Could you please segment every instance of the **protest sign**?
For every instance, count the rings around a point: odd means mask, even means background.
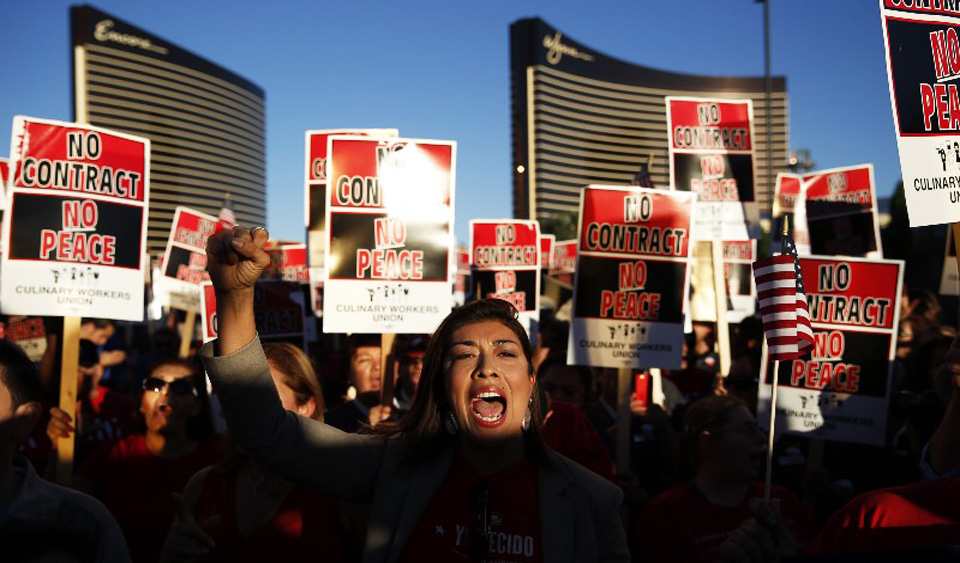
[[[778,431],[818,438],[853,443],[883,445],[885,440],[891,376],[899,321],[899,302],[903,272],[903,261],[850,258],[811,257],[800,259],[814,339],[814,350],[805,358],[780,362],[776,426]],[[773,366],[764,347],[762,362],[764,377],[761,381],[758,420],[768,422]]]
[[[254,318],[258,336],[262,342],[289,342],[305,350],[304,334],[305,330],[304,317],[305,313],[304,296],[300,283],[265,280],[259,280],[254,287]],[[216,297],[212,282],[206,281],[200,284],[201,294],[201,322],[203,341],[208,342],[216,338],[218,334],[218,318],[216,312]]]
[[[310,305],[315,317],[322,318],[323,310],[323,306],[322,302],[323,296],[323,270],[320,268],[309,268],[310,283]]]
[[[328,139],[328,171],[331,187],[328,191],[325,295],[323,312],[325,332],[378,333],[431,333],[451,310],[451,267],[456,142],[412,139],[375,139],[332,135]]]
[[[176,210],[164,254],[159,276],[154,281],[154,291],[162,303],[173,308],[195,313],[200,311],[200,284],[210,279],[206,269],[207,260],[206,251],[207,239],[216,232],[217,218],[195,210],[180,206]]]
[[[724,278],[726,284],[725,307],[727,323],[740,323],[744,318],[754,314],[756,293],[750,264],[756,259],[756,240],[751,241],[722,241],[722,250]],[[717,316],[715,281],[713,270],[713,258],[711,246],[705,242],[694,242],[692,251],[690,284],[691,288],[690,302],[690,316],[693,321],[704,322],[716,322]]]
[[[310,274],[307,262],[307,248],[305,244],[299,243],[279,243],[270,240],[264,247],[272,262],[264,270],[261,279],[302,283],[310,283]]]
[[[326,130],[308,130],[305,135],[306,143],[305,189],[304,196],[305,223],[307,230],[307,242],[309,250],[309,266],[313,268],[322,268],[324,264],[324,257],[326,241],[326,216],[327,156],[327,138],[332,135],[347,135],[379,137],[397,137],[398,129],[328,129]]]
[[[17,315],[82,316],[138,321],[143,319],[144,269],[149,266],[143,260],[146,244],[146,215],[149,198],[149,140],[95,127],[19,116],[15,117],[11,145],[9,208],[3,230],[2,283],[0,298],[3,313]]]
[[[520,321],[530,335],[534,337],[539,316],[540,282],[540,244],[539,225],[536,221],[503,219],[499,220],[470,220],[470,243],[473,272],[474,295],[479,299],[488,298],[498,298],[510,302],[518,311]]]
[[[960,275],[958,275],[958,266],[956,250],[952,229],[948,229],[947,236],[939,293],[941,295],[950,295],[955,296],[960,295]]]
[[[580,221],[568,359],[570,364],[621,368],[680,367],[683,336],[684,298],[688,285],[688,263],[691,235],[691,209],[697,196],[689,192],[602,186],[589,186],[583,190],[580,202]]]
[[[556,241],[555,235],[540,234],[540,247],[541,269],[548,272],[553,269],[554,253],[554,248]]]
[[[810,244],[806,226],[805,213],[801,213],[798,218],[796,211],[798,203],[804,203],[800,200],[801,190],[804,180],[803,175],[786,173],[779,173],[777,177],[773,202],[772,216],[774,229],[778,229],[784,217],[788,217],[791,234],[799,255],[810,255]]]
[[[955,80],[960,73],[960,58],[956,54],[960,48],[960,16],[949,3],[881,0],[880,7],[886,56],[889,90],[909,219],[911,227],[956,222],[960,216],[960,98]]]
[[[43,317],[11,316],[7,320],[4,326],[4,337],[12,341],[20,347],[33,363],[39,363],[47,349],[47,337]]]
[[[697,204],[694,210],[694,222],[698,240],[748,240],[759,236],[759,212],[755,194],[755,165],[753,155],[753,109],[751,100],[689,98],[666,96],[671,185],[674,189],[698,194]]]
[[[567,285],[572,287],[573,283],[573,276],[576,270],[577,246],[577,240],[565,240],[563,241],[555,241],[552,263],[552,268],[548,271],[548,275]]]
[[[805,198],[796,204],[805,204],[806,233],[809,238],[810,253],[818,255],[840,255],[878,258],[882,257],[873,169],[872,163],[847,167],[830,169],[804,174],[801,193]]]

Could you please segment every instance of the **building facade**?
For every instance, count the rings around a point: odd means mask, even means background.
[[[771,110],[768,117],[763,77],[698,76],[664,71],[620,61],[576,42],[541,19],[522,19],[511,24],[511,98],[514,217],[528,219],[543,219],[562,213],[577,213],[581,188],[589,184],[629,184],[642,164],[650,161],[650,175],[655,187],[669,188],[668,135],[665,96],[753,99],[756,196],[762,213],[769,210],[772,182],[786,168],[788,151],[788,105],[785,77],[771,77]],[[765,126],[769,117],[771,128],[769,140]],[[766,150],[768,142],[772,145],[769,163]]]
[[[176,206],[181,205],[216,215],[228,196],[240,224],[266,224],[265,150],[265,102],[263,90],[251,82],[211,62],[102,11],[86,5],[71,7],[74,120],[149,138],[152,142],[150,199],[147,240],[151,252],[164,250]]]

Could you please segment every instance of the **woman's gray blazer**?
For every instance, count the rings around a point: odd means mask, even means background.
[[[393,562],[397,561],[425,509],[448,472],[454,453],[452,449],[431,459],[403,460],[409,447],[402,439],[388,441],[368,435],[348,434],[322,423],[285,411],[282,407],[259,341],[255,339],[229,356],[214,357],[213,343],[205,344],[200,354],[224,410],[231,436],[240,447],[281,476],[337,498],[372,503],[364,551],[364,562]],[[629,561],[627,543],[619,515],[622,493],[619,488],[572,461],[553,453],[556,463],[556,470],[540,469],[538,479],[542,552],[544,562]]]

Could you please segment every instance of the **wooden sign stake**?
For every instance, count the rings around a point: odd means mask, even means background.
[[[196,311],[190,310],[186,312],[186,317],[183,330],[181,336],[179,355],[180,358],[187,358],[189,355],[191,347],[196,319]]]
[[[632,391],[634,370],[630,368],[619,368],[617,382],[617,398],[618,412],[616,428],[616,470],[618,475],[624,475],[630,472],[631,419],[630,398]]]
[[[393,352],[396,333],[383,333],[381,336],[381,384],[380,405],[385,406],[392,406],[394,401],[395,381],[395,356]]]
[[[730,349],[729,326],[727,320],[727,285],[724,267],[723,246],[722,241],[711,241],[712,267],[714,285],[718,354],[720,366],[720,376],[725,378],[729,373],[732,361]]]
[[[64,486],[70,486],[72,479],[76,434],[79,429],[76,416],[79,358],[79,335],[82,318],[74,316],[68,316],[63,318],[62,354],[59,408],[69,415],[74,422],[75,431],[70,437],[57,440],[57,451],[56,482]]]

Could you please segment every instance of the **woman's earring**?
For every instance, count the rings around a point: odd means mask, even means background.
[[[525,431],[529,430],[530,425],[532,416],[530,406],[532,403],[532,396],[528,403],[528,407],[525,414],[521,424],[522,430]]]
[[[452,411],[446,410],[443,415],[443,426],[445,431],[450,435],[456,435],[459,431],[459,425]]]

